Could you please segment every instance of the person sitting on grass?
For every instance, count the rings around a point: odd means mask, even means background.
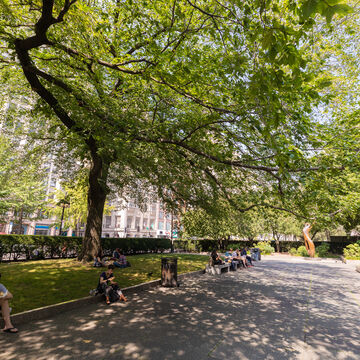
[[[94,257],[94,262],[93,267],[106,267],[107,265],[105,259],[102,259],[102,254],[100,253],[98,253],[98,255]]]
[[[124,268],[129,267],[131,266],[129,262],[126,259],[126,257],[121,250],[118,249],[116,250],[119,250],[119,258],[113,258],[114,262],[113,265],[120,268]]]
[[[211,254],[211,259],[210,259],[212,263],[212,265],[219,265],[223,264],[223,261],[222,260],[215,249],[214,249]]]
[[[11,324],[10,313],[11,309],[9,306],[9,300],[13,298],[13,295],[8,291],[4,285],[0,283],[0,306],[5,325],[3,329],[2,328],[2,332],[11,333],[17,333],[18,329],[14,327],[12,323]],[[1,273],[0,276],[1,278]]]
[[[116,248],[113,253],[112,257],[117,260],[120,259],[120,255],[121,251],[119,248]]]
[[[114,265],[108,265],[108,269],[102,273],[101,273],[97,290],[98,290],[99,293],[104,293],[106,298],[106,304],[110,306],[110,303],[118,300],[118,299],[122,300],[126,302],[127,298],[124,296],[117,283],[114,281],[115,277],[113,273]]]

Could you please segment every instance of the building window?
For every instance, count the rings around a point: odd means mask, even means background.
[[[164,228],[164,222],[160,221],[158,224],[158,228],[159,230],[163,230]]]
[[[110,228],[111,226],[111,216],[105,216],[105,226],[106,228]]]
[[[156,204],[152,204],[151,209],[151,213],[156,213]]]
[[[169,231],[171,230],[171,224],[172,223],[168,222],[166,224],[166,230]]]
[[[115,220],[116,218],[116,228],[120,228],[121,226],[121,216],[116,216]]]
[[[155,219],[151,219],[150,222],[150,227],[153,231],[155,227]]]
[[[143,219],[143,228],[145,231],[148,227],[148,219]]]
[[[159,211],[159,218],[162,219],[164,218],[164,214],[163,211]]]
[[[127,217],[127,229],[131,229],[132,227],[132,217]]]
[[[135,228],[139,233],[140,229],[140,218],[138,217],[136,217],[135,222]]]
[[[48,235],[48,230],[40,229],[35,229],[35,235]]]

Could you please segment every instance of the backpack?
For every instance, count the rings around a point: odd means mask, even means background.
[[[109,295],[109,299],[111,303],[114,302],[118,301],[120,298],[120,297],[117,291],[113,289],[114,290],[110,291]]]

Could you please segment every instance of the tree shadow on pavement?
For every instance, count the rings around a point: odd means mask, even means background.
[[[256,267],[218,276],[204,275],[186,279],[179,288],[159,288],[132,295],[128,303],[117,303],[107,307],[103,304],[91,306],[59,315],[51,319],[23,326],[19,335],[0,334],[0,347],[4,359],[133,359],[211,359],[226,358],[249,359],[357,359],[360,352],[359,307],[358,299],[360,290],[352,287],[358,277],[343,266],[334,263],[294,262],[279,260],[257,262]]]

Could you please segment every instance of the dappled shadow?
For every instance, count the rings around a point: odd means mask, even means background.
[[[147,292],[131,295],[129,303],[116,303],[108,307],[103,304],[90,306],[43,321],[21,327],[21,335],[0,334],[0,348],[5,359],[185,359],[237,358],[242,359],[357,359],[360,352],[359,305],[359,274],[348,270],[345,265],[328,262],[276,260],[269,259],[257,264],[255,268],[233,272],[219,276],[204,275],[184,280],[179,288],[158,288]]]

